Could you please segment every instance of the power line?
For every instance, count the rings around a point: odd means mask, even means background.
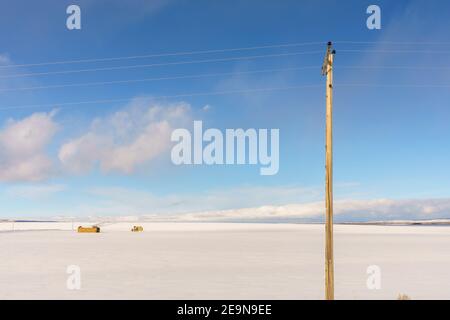
[[[219,49],[212,49],[192,51],[184,51],[163,53],[125,56],[117,57],[96,58],[78,59],[72,60],[52,61],[32,63],[3,65],[0,68],[27,67],[53,65],[74,64],[83,63],[102,62],[126,60],[162,57],[179,56],[218,53],[242,51],[247,51],[264,49],[285,48],[305,46],[322,45],[327,41],[317,41],[315,42],[302,42],[282,44],[264,45],[258,46],[242,47]],[[450,42],[427,42],[413,41],[409,42],[401,41],[334,41],[335,44],[377,44],[384,45],[382,44],[395,45],[450,45]]]
[[[335,87],[377,87],[396,88],[450,88],[450,84],[383,84],[353,83],[344,84],[346,83],[342,84],[335,85]]]
[[[425,50],[374,50],[368,49],[364,50],[354,49],[343,49],[338,51],[340,52],[338,53],[402,53],[400,54],[407,53],[415,53],[434,54],[450,54],[450,51],[445,51]]]
[[[296,89],[307,88],[322,87],[318,84],[311,84],[309,85],[301,85],[281,87],[264,88],[260,88],[241,90],[216,91],[208,92],[188,93],[184,94],[170,95],[156,96],[150,98],[154,99],[159,99],[178,98],[200,96],[224,95],[231,94],[249,93],[260,92],[265,92]],[[42,104],[25,105],[13,106],[1,107],[0,111],[4,110],[21,109],[33,108],[42,107],[56,107],[60,108],[69,106],[73,105],[98,104],[129,101],[133,99],[133,97],[127,97],[129,98],[111,99],[104,99],[87,101],[69,102],[60,103]]]
[[[360,66],[340,66],[337,68],[342,69],[406,69],[406,70],[410,69],[429,70],[433,70],[450,69],[450,66],[440,66],[436,67],[430,66],[385,66],[379,65],[373,66],[367,65],[364,65]]]
[[[94,68],[71,70],[40,72],[17,74],[0,76],[3,79],[36,76],[80,73],[89,72],[106,71],[130,69],[143,68],[177,65],[197,64],[208,63],[233,61],[250,60],[268,58],[312,54],[321,53],[318,51],[307,51],[303,52],[284,53],[263,55],[249,56],[245,56],[226,58],[182,61],[162,63],[144,64],[98,68]],[[443,54],[450,54],[450,51],[434,51],[426,50],[428,51],[412,50],[379,50],[375,51],[371,50],[360,50],[344,49],[339,51],[343,53],[359,53],[363,52],[380,53],[420,53]],[[420,67],[408,67],[391,67],[394,68],[422,68]],[[371,67],[374,68],[389,68],[384,66],[379,67]],[[431,69],[434,67],[422,67],[425,69]]]
[[[179,76],[165,77],[151,78],[135,79],[121,80],[111,81],[89,82],[80,83],[64,84],[60,84],[44,86],[25,87],[17,88],[4,89],[0,89],[0,92],[35,90],[71,87],[91,86],[104,85],[118,84],[133,83],[146,82],[168,80],[191,79],[198,78],[202,78],[224,76],[231,76],[240,75],[255,74],[277,72],[292,71],[296,70],[317,69],[317,66],[305,66],[303,67],[282,68],[278,69],[269,69],[249,71],[237,72],[217,73],[203,74],[185,75]]]
[[[216,95],[239,94],[246,93],[265,92],[289,90],[307,88],[319,88],[323,86],[320,84],[307,84],[305,85],[297,85],[281,87],[258,88],[252,89],[238,90],[218,91],[206,92],[188,93],[172,95],[153,96],[151,99],[160,99],[177,98],[201,96],[212,96]],[[62,108],[74,105],[101,104],[108,103],[129,101],[133,99],[133,97],[127,97],[129,98],[109,99],[104,99],[85,101],[69,102],[45,104],[22,105],[1,107],[0,111],[16,109],[23,109],[43,107],[55,107]],[[333,87],[375,87],[398,88],[450,88],[450,84],[373,84],[365,83],[367,84],[355,83],[345,83],[336,85]]]
[[[424,41],[426,42],[414,41],[384,41],[333,41],[334,44],[369,44],[390,45],[450,45],[450,42],[430,42]]]
[[[301,52],[285,53],[262,55],[250,56],[245,56],[226,58],[215,59],[197,60],[193,60],[173,62],[163,63],[143,64],[126,66],[122,66],[99,68],[57,71],[43,72],[20,74],[0,76],[0,78],[12,78],[34,76],[50,75],[59,74],[69,74],[87,72],[119,70],[139,68],[146,68],[163,66],[176,65],[196,64],[218,62],[248,60],[277,57],[290,56],[313,54],[320,53],[320,51],[309,51],[305,52]]]
[[[43,86],[25,87],[0,89],[0,92],[23,91],[34,90],[51,89],[75,87],[92,86],[107,85],[120,84],[135,83],[159,81],[204,78],[226,76],[234,76],[255,74],[277,72],[292,71],[299,70],[314,69],[319,68],[316,66],[304,66],[298,67],[272,69],[268,69],[248,71],[238,72],[215,73],[203,74],[198,74],[175,76],[161,77],[137,79],[118,80],[110,81],[85,82],[79,83],[59,84]],[[409,70],[407,69],[431,70],[450,69],[450,67],[445,66],[441,67],[423,66],[425,67],[417,66],[369,66],[365,65],[363,66],[339,66],[338,69],[402,69]]]
[[[246,51],[263,49],[280,48],[293,47],[313,45],[321,45],[325,42],[306,42],[302,43],[279,44],[249,47],[232,48],[222,49],[215,49],[195,51],[185,51],[168,53],[125,56],[119,57],[101,58],[81,59],[77,60],[55,61],[37,63],[19,64],[15,64],[0,66],[0,68],[23,67],[41,66],[50,65],[72,64],[83,63],[102,62],[113,61],[128,60],[145,58],[164,57],[174,56],[195,55],[199,54],[222,53],[227,52]]]

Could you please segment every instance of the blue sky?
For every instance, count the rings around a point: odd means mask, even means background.
[[[382,30],[368,30],[366,8],[374,1],[135,1],[3,1],[0,23],[0,144],[2,148],[0,159],[0,218],[19,218],[68,216],[147,216],[190,213],[190,219],[203,212],[202,217],[320,219],[323,211],[324,167],[324,78],[319,74],[327,40],[335,41],[335,165],[334,169],[337,219],[345,220],[401,219],[450,217],[449,124],[449,87],[438,87],[450,84],[449,67],[450,38],[448,31],[450,4],[443,1],[376,1],[382,11]],[[191,126],[193,120],[202,120],[206,128],[280,128],[280,170],[275,176],[259,176],[259,166],[174,166],[170,160],[170,141],[167,132],[176,127]],[[262,46],[295,43],[314,43],[307,45],[187,55],[21,67],[12,65]],[[262,58],[84,72],[35,75],[42,73],[153,64],[304,52],[312,53]],[[197,78],[21,90],[23,88],[207,74],[226,73],[226,75]],[[313,85],[317,87],[266,92],[182,97],[159,99],[154,97],[184,94],[294,86]],[[81,7],[82,29],[69,31],[66,27],[66,8],[71,3]],[[62,106],[68,102],[105,100],[122,101]],[[252,74],[247,72],[273,69],[277,71]]]

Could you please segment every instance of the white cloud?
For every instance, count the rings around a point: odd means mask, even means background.
[[[171,131],[171,127],[167,121],[161,121],[163,122],[150,123],[145,128],[131,143],[123,145],[118,145],[111,149],[109,156],[103,159],[102,164],[102,168],[108,171],[111,170],[116,170],[128,173],[133,172],[135,166],[142,164],[154,158],[163,152],[168,149],[168,140],[165,138],[169,137]]]
[[[324,202],[312,202],[310,203],[275,206],[270,205],[250,208],[246,208],[226,210],[217,210],[213,211],[197,212],[180,215],[178,219],[182,220],[197,221],[204,221],[217,220],[221,221],[225,220],[238,220],[261,219],[275,219],[298,218],[312,218],[323,214]]]
[[[38,181],[46,178],[52,173],[52,162],[46,154],[45,150],[58,128],[53,119],[55,111],[48,113],[35,113],[28,117],[18,121],[11,119],[7,122],[6,126],[0,131],[0,148],[2,151],[0,155],[0,181]]]
[[[450,198],[442,199],[380,199],[358,200],[339,200],[334,202],[334,211],[337,221],[369,221],[403,219],[427,219],[446,218],[450,217]],[[231,210],[217,210],[213,211],[197,212],[181,215],[178,218],[182,220],[203,221],[201,220],[218,220],[222,221],[231,220],[266,219],[297,219],[306,218],[312,221],[318,221],[323,220],[325,209],[324,201],[316,201],[298,204],[291,204],[279,206],[264,206]]]
[[[0,65],[8,65],[12,64],[12,63],[8,55],[6,54],[0,54]]]
[[[109,187],[93,188],[88,192],[95,195],[97,199],[102,201],[101,211],[109,215],[121,215],[125,213],[137,215],[142,214],[160,214],[164,215],[171,214],[179,214],[192,212],[221,210],[234,208],[253,207],[260,206],[265,204],[278,205],[295,201],[310,201],[317,198],[320,191],[315,188],[308,188],[293,186],[263,187],[254,186],[246,186],[231,189],[217,190],[209,190],[204,192],[192,193],[157,195],[149,191],[117,187]],[[104,210],[110,210],[108,213]]]
[[[65,190],[65,186],[58,184],[38,184],[36,185],[23,185],[15,186],[11,187],[6,190],[6,194],[11,197],[28,199],[37,200],[48,197],[56,193],[61,192]]]
[[[313,187],[309,188],[294,186],[278,186],[270,187],[247,186],[230,189],[212,190],[196,193],[158,195],[147,191],[116,187],[93,188],[88,192],[96,196],[97,202],[91,204],[88,211],[94,215],[106,217],[113,220],[121,216],[134,216],[143,219],[198,221],[237,221],[254,220],[319,222],[323,221],[325,210],[322,188]],[[335,218],[337,222],[418,219],[450,218],[450,198],[396,199],[359,199],[343,198],[335,200],[334,205]]]
[[[98,164],[104,172],[116,171],[127,174],[133,173],[138,167],[156,158],[171,147],[170,134],[175,127],[186,123],[190,116],[190,106],[185,103],[180,103],[164,105],[152,103],[147,99],[136,98],[127,107],[107,117],[94,119],[88,132],[81,136],[68,141],[60,147],[58,156],[64,167],[71,171],[80,173],[88,171]]]

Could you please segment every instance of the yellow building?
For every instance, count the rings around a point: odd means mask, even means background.
[[[100,228],[98,226],[86,227],[79,226],[77,230],[78,230],[79,233],[98,233],[100,232]]]
[[[143,231],[143,227],[141,226],[132,226],[134,227],[130,230],[133,232],[141,232]]]

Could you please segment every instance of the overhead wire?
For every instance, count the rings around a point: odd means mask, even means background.
[[[303,42],[301,43],[295,43],[281,44],[267,45],[248,47],[243,47],[220,49],[215,49],[192,51],[186,51],[166,53],[156,54],[135,55],[118,57],[96,58],[72,60],[54,61],[43,62],[37,63],[15,64],[4,65],[0,66],[0,68],[25,67],[29,67],[50,65],[71,64],[83,63],[102,62],[126,60],[163,57],[178,56],[192,55],[203,54],[220,53],[242,51],[247,51],[265,49],[284,48],[304,46],[313,45],[321,45],[326,42]]]
[[[279,87],[272,87],[236,90],[214,91],[203,92],[185,93],[173,95],[168,95],[152,96],[148,99],[157,100],[162,99],[177,98],[203,96],[225,95],[232,94],[240,94],[260,92],[266,92],[310,88],[319,88],[323,87],[323,84],[301,84],[303,85],[298,85]],[[53,103],[41,104],[20,105],[0,107],[0,111],[16,109],[23,109],[43,107],[47,107],[62,108],[75,105],[100,104],[129,101],[133,98],[128,96],[127,98],[109,99],[103,99],[83,101]],[[359,83],[343,83],[333,86],[336,87],[375,87],[398,88],[419,88],[423,87],[430,88],[450,88],[450,84],[381,84]]]
[[[146,68],[164,66],[178,65],[195,64],[208,63],[221,62],[234,61],[249,60],[267,58],[292,56],[312,54],[322,53],[322,51],[308,51],[304,52],[296,52],[284,53],[272,54],[249,56],[244,56],[224,58],[212,59],[196,60],[192,60],[171,62],[157,63],[147,64],[131,65],[110,67],[96,68],[69,70],[57,71],[41,72],[6,75],[0,76],[0,78],[15,78],[19,77],[40,76],[44,75],[67,74],[90,72],[104,71],[119,70],[141,68]]]
[[[206,78],[211,77],[230,76],[234,76],[256,74],[278,72],[282,72],[298,70],[315,69],[318,67],[316,66],[304,66],[300,67],[281,68],[275,69],[267,69],[247,71],[242,71],[219,73],[196,74],[176,76],[161,77],[149,78],[135,79],[119,80],[108,81],[86,82],[79,83],[59,84],[43,86],[26,87],[12,88],[0,89],[0,92],[13,91],[21,91],[32,90],[49,89],[70,87],[93,86],[103,85],[120,84],[133,83],[146,82],[168,80],[178,80],[185,79]]]
[[[275,53],[269,54],[208,59],[192,60],[130,65],[65,70],[16,74],[0,75],[1,79],[36,76],[63,74],[71,74],[87,72],[133,69],[163,66],[209,63],[283,57],[323,53],[322,51],[310,51]],[[0,92],[48,89],[71,87],[106,85],[182,79],[187,79],[265,73],[317,68],[317,66],[303,66],[277,69],[269,69],[235,72],[214,73],[156,77],[150,78],[87,82],[49,85],[41,86],[12,88],[0,89]],[[22,64],[0,66],[0,68],[41,66],[99,62],[128,60],[142,58],[179,56],[253,50],[302,46],[323,44],[324,42],[306,42],[298,43],[233,48],[192,51],[184,51],[169,53],[140,55],[106,58],[97,58]],[[321,85],[296,85],[294,86],[224,91],[188,93],[155,97],[153,98],[171,98],[195,96],[258,92],[282,90],[287,90],[296,88],[315,87]],[[87,101],[11,106],[0,108],[0,110],[20,109],[34,107],[63,106],[113,102],[125,101],[131,98],[122,99],[103,99]],[[382,53],[415,53],[438,54],[448,54],[450,51],[434,50],[387,50],[347,49],[339,49],[338,53],[359,53],[363,52]],[[362,87],[367,86],[388,87],[427,87],[446,88],[450,86],[446,84],[367,84],[350,83],[336,85],[340,87]],[[337,68],[348,69],[356,68],[378,69],[446,69],[450,67],[426,66],[385,66],[381,65],[375,66],[337,66]],[[334,43],[349,44],[378,44],[382,43],[397,44],[418,44],[418,42],[381,42],[359,41],[337,41]]]

